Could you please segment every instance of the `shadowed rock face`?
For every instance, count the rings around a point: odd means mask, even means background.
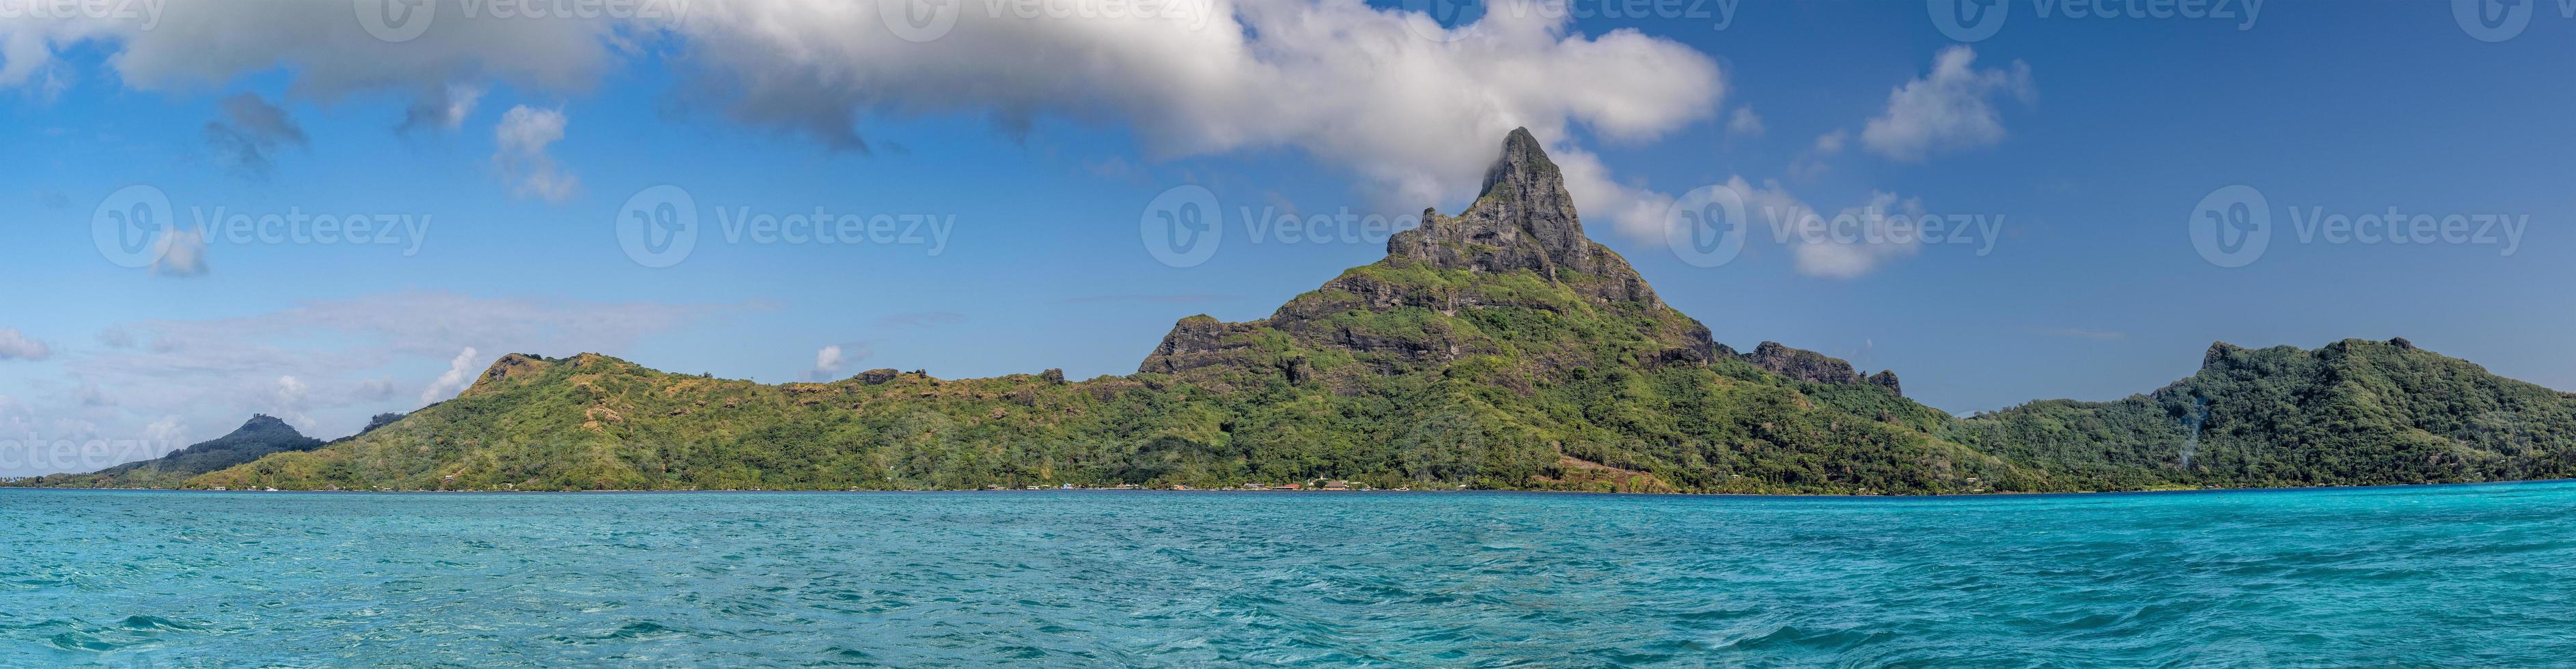
[[[1885,387],[1892,393],[1900,397],[1903,396],[1900,380],[1891,370],[1884,370],[1866,379],[1869,383]]]
[[[1239,336],[1256,330],[1267,321],[1248,323],[1226,323],[1202,314],[1180,320],[1141,365],[1139,371],[1145,373],[1177,373],[1209,366],[1224,364],[1238,359],[1236,354],[1250,347],[1250,342]]]
[[[1764,341],[1754,351],[1746,356],[1746,360],[1758,367],[1789,378],[1816,383],[1843,384],[1859,382],[1864,378],[1846,361],[1811,351],[1789,347],[1775,342]]]

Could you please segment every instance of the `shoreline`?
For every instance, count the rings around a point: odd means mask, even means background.
[[[182,488],[97,488],[0,486],[0,490],[238,494],[298,493],[303,494],[431,495],[660,494],[951,494],[1064,493],[1278,494],[1299,493],[1393,495],[1496,494],[1569,495],[1636,497],[1922,500],[1977,498],[2030,498],[2051,497],[2278,492],[2401,489],[2564,483],[2576,482],[2576,478],[2499,481],[2397,484],[2201,488],[2054,492],[1997,492],[1913,495],[1842,493],[1642,493],[1564,490],[1465,489],[1457,490],[1283,490],[1106,488],[1063,488],[986,490],[980,489],[871,490],[763,490],[631,489],[531,491],[408,490],[404,491],[350,490],[221,490]]]

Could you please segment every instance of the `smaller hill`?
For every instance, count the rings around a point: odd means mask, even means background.
[[[2400,337],[2386,342],[2350,339],[2309,351],[2287,346],[2251,350],[2222,342],[2209,348],[2198,373],[2149,393],[2111,402],[2041,401],[1961,421],[1944,436],[2024,464],[2044,468],[2094,489],[2136,489],[2166,486],[2286,486],[2408,484],[2546,479],[2576,476],[2576,396],[2495,375],[2471,362],[2428,352]]]
[[[280,419],[262,414],[255,415],[236,430],[221,437],[189,446],[158,458],[123,464],[86,474],[57,474],[22,480],[14,485],[30,487],[118,488],[169,488],[195,476],[249,462],[275,453],[311,450],[325,445],[324,441],[307,437]],[[388,422],[383,415],[372,428]]]

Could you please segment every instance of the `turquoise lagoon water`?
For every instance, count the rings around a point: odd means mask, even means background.
[[[211,666],[473,665],[1093,665],[1992,666],[2565,664],[2576,661],[2576,483],[2332,490],[1918,499],[1626,496],[1458,493],[1202,493],[1112,492],[504,495],[0,491],[0,665]]]

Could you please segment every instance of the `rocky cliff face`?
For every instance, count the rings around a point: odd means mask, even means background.
[[[1527,130],[1513,130],[1485,178],[1479,197],[1457,217],[1427,210],[1421,226],[1392,235],[1385,260],[1352,270],[1289,302],[1264,320],[1231,324],[1200,314],[1180,321],[1138,368],[1141,373],[1274,376],[1300,382],[1311,378],[1412,372],[1479,356],[1515,356],[1534,373],[1613,364],[1655,365],[1704,364],[1720,353],[1705,326],[1665,306],[1646,283],[1618,254],[1588,239],[1557,167]],[[1557,329],[1587,332],[1552,342],[1505,341],[1488,322],[1507,313],[1547,313],[1530,318]],[[1642,348],[1605,361],[1596,351],[1567,350],[1587,346],[1605,330]],[[1357,365],[1329,364],[1347,356]]]
[[[1454,218],[1426,209],[1421,227],[1397,233],[1389,240],[1389,256],[1415,259],[1434,267],[1482,273],[1500,273],[1523,270],[1572,287],[1595,303],[1634,302],[1657,308],[1664,306],[1643,280],[1620,256],[1587,238],[1560,171],[1526,129],[1516,129],[1506,138],[1501,155],[1485,176],[1479,197],[1467,210]]]
[[[1857,371],[1849,362],[1812,351],[1789,347],[1775,342],[1764,341],[1752,352],[1742,356],[1745,361],[1771,372],[1790,378],[1814,383],[1835,384],[1869,384],[1883,387],[1901,396],[1901,383],[1891,370],[1865,376]]]

